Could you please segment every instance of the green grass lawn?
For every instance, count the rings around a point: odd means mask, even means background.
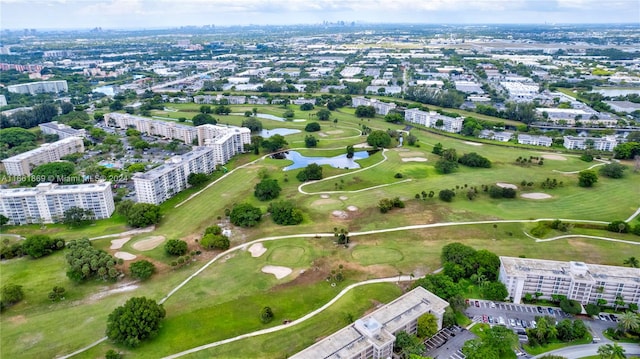
[[[526,352],[532,355],[537,355],[554,350],[562,348],[576,345],[589,344],[592,342],[592,338],[589,334],[589,337],[578,340],[576,340],[569,342],[558,342],[550,343],[546,345],[542,346],[531,346],[526,344],[522,345]]]

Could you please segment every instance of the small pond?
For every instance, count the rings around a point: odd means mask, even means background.
[[[297,133],[300,133],[301,131],[296,129],[280,128],[276,128],[274,129],[263,129],[259,134],[260,136],[264,138],[268,138],[276,134],[284,136]]]
[[[294,162],[293,164],[284,168],[285,171],[301,168],[303,168],[312,163],[323,165],[327,164],[336,168],[346,168],[351,169],[360,168],[360,165],[354,161],[361,159],[369,158],[369,153],[366,151],[359,151],[354,153],[354,157],[350,159],[346,157],[346,154],[333,157],[307,157],[302,155],[296,151],[286,151],[283,157],[278,156],[274,156],[274,158],[285,158]]]
[[[266,119],[283,122],[285,121],[285,119],[281,117],[276,116],[269,114],[265,114],[259,113],[255,115],[257,116],[255,117]]]

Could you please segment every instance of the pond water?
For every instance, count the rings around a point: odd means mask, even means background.
[[[623,96],[631,94],[640,94],[640,89],[635,89],[629,88],[627,89],[596,89],[591,92],[596,92],[608,97],[612,97]]]
[[[335,168],[346,168],[351,169],[360,168],[360,165],[355,160],[363,159],[369,157],[369,153],[366,151],[359,151],[354,153],[354,157],[350,159],[346,157],[346,154],[333,157],[307,157],[302,155],[296,151],[289,151],[285,153],[285,158],[294,162],[293,164],[284,168],[285,171],[301,168],[303,168],[312,163],[323,165],[327,164]]]
[[[269,114],[265,114],[259,113],[255,115],[257,116],[255,117],[266,119],[283,122],[285,121],[285,119],[281,117],[276,116]]]
[[[274,135],[278,134],[284,136],[291,134],[300,133],[301,131],[296,129],[280,128],[277,128],[273,129],[263,129],[259,134],[260,136],[264,138],[268,138]]]

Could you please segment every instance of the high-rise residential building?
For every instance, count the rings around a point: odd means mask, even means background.
[[[447,132],[458,133],[462,130],[463,119],[462,117],[454,118],[438,114],[437,112],[433,111],[428,112],[417,109],[405,109],[405,121],[408,122],[422,125],[426,127],[431,127],[440,129]]]
[[[315,358],[336,359],[342,358],[375,359],[391,358],[393,354],[393,346],[398,332],[404,331],[410,334],[415,334],[417,329],[417,319],[425,314],[432,313],[438,320],[438,329],[442,328],[442,318],[448,303],[422,287],[418,287],[362,318],[357,320],[352,324],[325,338],[291,357],[297,359]]]
[[[56,120],[51,122],[43,123],[38,125],[41,130],[44,134],[58,135],[58,139],[64,139],[70,137],[86,137],[86,129],[75,129],[67,125],[58,123]]]
[[[248,128],[240,127],[228,127],[208,124],[197,126],[197,132],[199,145],[214,148],[214,156],[215,164],[225,164],[230,158],[239,153],[244,153],[244,146],[251,143],[251,132]]]
[[[612,151],[617,146],[618,142],[615,136],[595,137],[569,136],[563,136],[564,142],[563,144],[565,148],[570,149],[592,149],[600,151]]]
[[[124,129],[133,128],[144,134],[152,136],[157,136],[169,139],[175,139],[183,141],[186,144],[192,144],[197,135],[197,131],[195,127],[166,121],[161,121],[127,114],[115,113],[109,113],[104,115],[105,125]]]
[[[33,168],[40,165],[60,160],[64,156],[75,153],[84,152],[84,143],[82,137],[68,137],[52,143],[44,144],[37,148],[17,155],[6,159],[2,161],[5,167],[6,174],[14,176],[21,176],[30,175]]]
[[[364,97],[353,97],[352,100],[352,107],[365,106],[371,106],[375,108],[377,114],[383,115],[387,115],[389,112],[398,106],[394,103],[389,103],[380,101],[376,99],[368,99]]]
[[[552,300],[552,295],[563,295],[582,304],[596,304],[599,298],[605,300],[611,305],[620,297],[626,303],[634,303],[640,306],[640,269],[636,268],[591,264],[576,261],[566,262],[537,259],[506,257],[500,257],[501,266],[500,267],[499,278],[505,285],[514,303],[520,303],[522,298],[528,294],[534,296],[538,293],[540,298]]]
[[[0,213],[9,219],[9,224],[17,225],[33,223],[52,223],[61,221],[66,210],[75,207],[91,210],[95,219],[109,218],[115,209],[111,187],[111,182],[101,182],[93,184],[67,185],[62,186],[52,183],[42,183],[33,188],[0,189]]]
[[[7,86],[7,91],[14,93],[29,94],[33,95],[41,93],[51,93],[68,92],[68,85],[66,80],[60,80],[56,81],[41,81]]]

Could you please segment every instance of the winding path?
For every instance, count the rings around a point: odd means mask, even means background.
[[[563,235],[550,238],[543,239],[537,238],[533,236],[526,232],[522,232],[529,238],[533,239],[537,242],[547,242],[554,241],[559,239],[572,238],[580,238],[595,239],[622,243],[636,245],[640,245],[640,242],[636,242],[606,237],[587,235],[575,234]]]

